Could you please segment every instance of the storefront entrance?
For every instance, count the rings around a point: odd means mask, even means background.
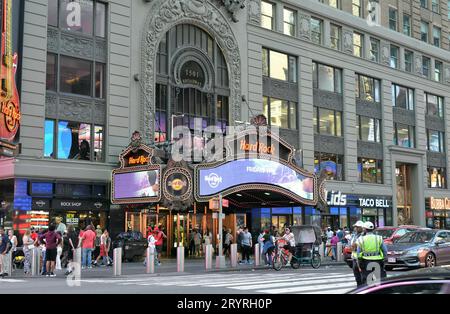
[[[291,225],[291,219],[292,215],[272,215],[272,226],[277,228],[281,233],[282,229],[283,231],[285,226]]]
[[[108,228],[108,213],[105,211],[66,211],[56,210],[50,212],[50,221],[54,221],[55,218],[58,217],[62,218],[62,222],[67,226],[71,225],[77,230],[83,230],[89,225],[93,225],[96,229],[98,225],[102,229]]]
[[[411,180],[411,166],[404,164],[397,164],[396,171],[397,195],[397,201],[398,225],[408,225],[413,224],[412,213],[412,203]]]
[[[331,227],[331,230],[337,230],[338,227],[340,227],[339,222],[339,216],[337,215],[323,215],[321,219],[321,226],[322,230],[324,230],[329,227]]]

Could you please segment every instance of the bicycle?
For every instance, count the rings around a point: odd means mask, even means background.
[[[306,251],[309,253],[309,256],[303,256],[302,252],[298,255],[296,249],[296,254],[292,254],[292,258],[290,264],[293,269],[298,269],[301,264],[310,264],[315,270],[321,266],[321,258],[318,252],[318,248],[312,245],[312,247]],[[285,249],[284,247],[287,242],[283,238],[276,241],[275,251],[272,254],[272,268],[278,271],[284,266],[286,266],[289,259],[289,250]]]

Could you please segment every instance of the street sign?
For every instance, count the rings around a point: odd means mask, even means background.
[[[219,205],[220,207],[219,200],[218,198],[214,198],[209,200],[209,209],[212,210],[219,210]]]

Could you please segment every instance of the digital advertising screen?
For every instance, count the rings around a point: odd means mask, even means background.
[[[151,197],[159,197],[159,170],[146,170],[144,171],[133,172],[125,173],[115,173],[113,176],[113,198],[117,200],[124,199],[140,198]]]
[[[199,195],[203,197],[211,195],[215,195],[230,188],[240,185],[247,184],[267,184],[286,189],[302,198],[309,200],[314,200],[314,179],[311,177],[307,177],[297,172],[293,169],[283,164],[274,161],[261,159],[243,159],[239,160],[235,160],[211,169],[199,169]]]

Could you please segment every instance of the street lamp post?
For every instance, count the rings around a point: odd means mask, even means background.
[[[223,243],[222,236],[223,238],[222,224],[223,226],[222,217],[222,209],[223,211],[222,202],[222,195],[220,192],[219,197],[219,227],[218,225],[219,231],[219,235],[218,256],[215,258],[217,259],[216,264],[218,268],[225,268],[225,258],[223,255]]]

